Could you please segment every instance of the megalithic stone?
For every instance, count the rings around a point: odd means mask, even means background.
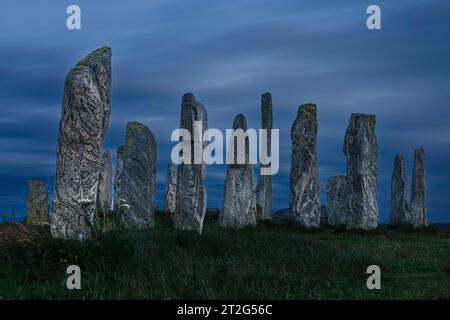
[[[153,227],[155,222],[154,215],[156,207],[156,172],[157,146],[153,135],[149,128],[142,124],[136,121],[127,123],[125,142],[122,149],[120,148],[119,162],[118,189],[119,212],[125,227],[139,228],[144,227]]]
[[[191,136],[191,159],[190,163],[182,163],[178,165],[176,200],[176,208],[174,216],[174,227],[181,230],[191,230],[202,234],[204,219],[206,212],[207,195],[204,183],[206,168],[205,163],[195,164],[194,159],[194,122],[199,120],[202,124],[202,136],[208,127],[206,110],[202,104],[196,100],[192,93],[187,93],[182,97],[182,102],[180,124],[180,129],[185,129],[189,131]],[[203,147],[207,144],[203,142]]]
[[[66,76],[65,82],[57,150],[56,173],[55,189],[53,198],[51,228],[52,236],[57,237],[82,240],[91,237],[95,212],[102,146],[108,127],[111,108],[110,104],[111,90],[111,49],[107,46],[94,51],[82,59]]]
[[[49,225],[49,197],[47,184],[45,181],[37,179],[30,179],[28,182],[28,190],[26,207],[26,211],[25,222],[29,224],[38,225]]]
[[[111,156],[109,151],[105,151],[102,158],[99,176],[98,188],[97,193],[97,210],[103,213],[107,213],[111,211],[112,199],[112,186],[113,172]]]
[[[272,175],[261,175],[260,173],[256,189],[257,213],[257,219],[263,220],[272,219]],[[273,126],[272,105],[272,99],[270,93],[264,93],[261,97],[262,130],[264,128],[267,132],[267,146],[268,154],[270,157],[271,143],[271,131]],[[259,164],[263,167],[265,165]]]
[[[176,204],[176,199],[177,177],[177,166],[171,161],[169,161],[168,166],[166,180],[166,184],[164,196],[164,211],[165,211],[172,214],[175,212]]]
[[[329,224],[334,226],[339,225],[345,225],[348,208],[348,195],[347,184],[348,184],[346,176],[335,176],[328,179],[326,184],[326,188],[327,206],[326,205],[327,220]]]
[[[409,208],[407,197],[408,197],[407,183],[405,165],[404,159],[401,155],[396,155],[394,161],[394,167],[391,180],[391,202],[390,223],[394,225],[404,224],[408,223],[412,223]]]
[[[376,228],[378,224],[377,185],[377,175],[378,171],[377,162],[377,141],[375,131],[376,119],[375,115],[357,114],[352,114],[345,136],[344,149],[344,153],[347,159],[347,172],[349,199],[349,205],[346,228],[351,229],[359,229],[366,230]]]
[[[233,163],[227,165],[227,172],[224,187],[223,205],[219,217],[219,223],[222,227],[237,228],[241,228],[247,226],[256,226],[256,198],[253,177],[253,168],[249,160],[249,139],[243,135],[240,135],[245,138],[240,140],[236,136],[230,143],[229,148],[234,148],[234,156]],[[238,114],[235,118],[233,125],[233,130],[240,130],[244,135],[247,130],[246,120],[243,114]],[[242,165],[237,163],[237,153],[239,149],[237,146],[238,143],[245,145],[245,161]]]
[[[415,227],[424,226],[428,225],[427,213],[426,200],[426,188],[425,165],[425,160],[424,149],[416,149],[414,155],[414,161],[412,179],[411,202],[411,219],[412,223]]]
[[[122,205],[124,205],[123,201],[120,199],[122,175],[123,173],[123,163],[124,145],[120,145],[117,149],[116,154],[116,161],[114,179],[114,212],[115,210],[118,214],[120,210]]]
[[[292,144],[292,155],[290,179],[290,206],[291,212],[298,223],[303,226],[309,228],[318,228],[320,223],[320,214],[321,210],[320,195],[318,180],[317,147],[317,132],[318,130],[316,104],[306,104],[299,107],[297,116],[292,126],[291,132]]]

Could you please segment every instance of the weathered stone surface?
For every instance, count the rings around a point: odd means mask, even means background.
[[[411,219],[407,197],[408,197],[407,185],[406,172],[404,159],[401,155],[396,155],[394,161],[394,167],[391,180],[391,202],[390,223],[396,225],[402,224],[411,223]]]
[[[361,229],[366,230],[376,228],[378,223],[378,216],[377,193],[376,187],[377,181],[377,141],[375,131],[376,120],[375,115],[357,114],[352,114],[345,136],[344,149],[344,153],[347,159],[347,172],[349,199],[349,205],[346,228],[351,229]]]
[[[164,211],[174,214],[176,207],[176,199],[177,177],[177,166],[171,161],[169,161],[168,166],[166,180],[166,184],[164,196]]]
[[[234,148],[235,152],[234,164],[228,164],[224,188],[223,206],[219,216],[219,222],[222,227],[237,228],[241,228],[247,226],[256,226],[256,198],[253,177],[253,169],[251,164],[249,164],[249,141],[246,137],[245,146],[245,164],[237,164],[237,148],[236,143],[231,142],[230,148]],[[234,130],[242,129],[245,133],[247,129],[246,121],[243,114],[238,114],[235,118],[233,125]]]
[[[346,176],[334,176],[327,180],[326,188],[327,206],[326,208],[327,220],[330,225],[346,225],[346,217],[348,209],[348,193],[347,186],[348,182]]]
[[[124,145],[118,149],[118,163],[116,166],[116,185],[118,213],[121,217],[125,227],[132,227],[137,228],[154,226],[154,215],[156,207],[156,172],[157,146],[153,135],[149,128],[138,122],[130,122],[127,124],[125,141]]]
[[[260,173],[256,189],[257,213],[257,219],[264,220],[271,219],[272,215],[272,175],[261,175]],[[270,157],[271,143],[271,130],[273,125],[272,106],[272,99],[270,93],[264,93],[261,97],[262,129],[267,129],[267,146],[268,154]]]
[[[105,151],[103,155],[101,163],[99,177],[97,195],[97,200],[96,204],[97,206],[97,210],[104,213],[111,211],[112,199],[112,186],[113,172],[111,156],[109,151]]]
[[[294,122],[291,130],[292,146],[292,155],[290,179],[290,209],[300,225],[309,228],[318,228],[320,223],[320,193],[318,181],[317,148],[317,130],[318,132],[317,120],[316,105],[312,104],[307,104],[299,107],[297,117]]]
[[[107,46],[94,51],[81,60],[68,74],[65,81],[64,92],[57,150],[56,177],[55,190],[53,199],[51,229],[53,237],[58,237],[82,240],[91,237],[96,203],[102,144],[108,128],[110,113],[111,81],[111,50]]]
[[[322,204],[321,207],[320,218],[321,220],[324,219],[326,220],[327,218],[326,206]]]
[[[182,163],[178,166],[176,200],[176,207],[174,217],[174,227],[181,230],[192,230],[201,233],[203,228],[203,224],[206,211],[207,196],[204,181],[206,168],[206,164],[194,164],[194,150],[191,153],[191,164]],[[197,102],[192,93],[188,93],[183,96],[182,101],[180,124],[180,128],[188,130],[194,138],[194,121],[202,121],[202,134],[206,131],[208,127],[206,110],[201,103]],[[192,138],[191,144],[193,147],[194,143]]]
[[[423,149],[416,149],[414,155],[414,161],[412,179],[411,202],[411,222],[415,227],[424,226],[428,225],[427,217],[426,196],[426,188],[425,165],[425,157]]]
[[[37,179],[30,179],[28,182],[28,190],[26,207],[26,211],[25,222],[30,224],[37,225],[49,225],[49,197],[47,184],[45,181]]]
[[[121,183],[123,171],[123,163],[124,145],[122,145],[117,148],[116,155],[116,162],[114,178],[114,211],[118,213],[121,208],[122,202],[120,198],[121,188]]]

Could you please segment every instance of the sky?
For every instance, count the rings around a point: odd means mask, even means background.
[[[155,135],[158,146],[157,203],[162,206],[167,164],[174,142],[169,141],[171,132],[178,127],[182,94],[191,91],[207,110],[210,128],[231,129],[235,114],[244,113],[249,128],[260,128],[260,95],[267,91],[272,92],[274,127],[280,129],[280,171],[273,179],[273,209],[289,207],[289,176],[291,156],[290,130],[300,104],[316,102],[318,110],[318,153],[320,188],[324,203],[326,179],[345,172],[345,157],[342,150],[344,135],[351,113],[372,113],[377,115],[376,131],[378,140],[378,200],[381,222],[387,222],[390,208],[390,182],[395,154],[405,157],[410,186],[414,148],[425,148],[429,221],[434,222],[450,222],[450,104],[450,3],[446,0],[397,0],[297,1],[234,0],[222,1],[199,0],[117,1],[41,1],[3,0],[0,10],[0,213],[23,215],[29,177],[42,178],[53,188],[58,128],[65,75],[84,55],[103,45],[110,45],[113,55],[112,112],[109,131],[104,147],[114,154],[124,139],[126,122],[135,120],[146,124]],[[221,207],[226,166],[214,165],[208,168],[206,181],[209,207]],[[71,3],[81,7],[81,30],[68,30],[66,9]],[[367,8],[372,3],[381,7],[381,30],[367,30]]]

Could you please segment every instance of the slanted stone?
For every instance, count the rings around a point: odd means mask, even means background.
[[[403,224],[412,223],[409,208],[407,197],[408,197],[407,182],[405,164],[404,159],[401,155],[396,155],[394,161],[394,167],[391,180],[391,202],[390,223],[394,225],[398,225]]]
[[[116,206],[119,205],[119,212],[124,226],[134,228],[153,227],[155,220],[154,215],[156,207],[156,171],[157,149],[155,139],[149,128],[142,124],[136,121],[127,123],[125,142],[123,146],[118,151],[118,163],[116,166],[116,187],[117,197]]]
[[[185,129],[189,131],[192,138],[191,142],[192,148],[190,163],[181,163],[178,167],[177,178],[176,207],[174,217],[174,227],[181,230],[191,230],[202,234],[204,219],[206,212],[207,195],[204,182],[206,167],[205,163],[199,164],[194,164],[194,121],[202,121],[202,136],[208,127],[206,110],[201,103],[197,101],[192,93],[183,94],[180,121],[180,129]],[[207,144],[203,143],[204,147]]]
[[[428,225],[427,213],[426,200],[426,188],[425,165],[425,160],[424,149],[416,149],[414,155],[414,161],[412,177],[411,204],[411,222],[415,227],[426,226]]]
[[[83,240],[92,236],[102,149],[103,141],[107,132],[110,114],[111,82],[111,48],[104,47],[94,51],[81,60],[67,75],[65,82],[57,150],[56,173],[56,181],[52,209],[51,230],[53,237]]]
[[[97,210],[103,213],[107,213],[111,211],[112,199],[112,186],[113,172],[111,156],[109,151],[105,151],[102,158],[100,171],[99,178],[97,194]]]
[[[168,166],[166,180],[166,184],[164,196],[164,211],[172,214],[175,212],[176,204],[176,199],[177,177],[177,166],[171,161],[169,161]]]
[[[317,130],[318,132],[316,104],[306,104],[299,107],[297,117],[294,122],[291,130],[292,146],[292,155],[290,179],[290,210],[299,224],[307,228],[318,228],[320,223],[320,193],[318,181],[317,148]]]
[[[36,225],[49,225],[49,197],[47,184],[45,181],[37,179],[30,179],[28,182],[28,190],[26,207],[26,211],[25,222],[29,224]]]
[[[357,114],[352,114],[348,128],[345,135],[344,150],[347,160],[347,172],[349,199],[349,204],[346,227],[349,229],[358,229],[367,230],[376,228],[378,224],[377,185],[377,175],[378,171],[377,162],[377,141],[375,131],[376,120],[375,115]]]
[[[347,186],[348,182],[346,176],[335,176],[327,179],[326,190],[327,203],[326,210],[327,220],[328,224],[333,226],[346,224],[346,217],[348,209],[348,193]]]
[[[231,140],[229,148],[234,148],[234,157],[233,164],[228,164],[224,188],[223,206],[219,216],[219,223],[222,227],[231,228],[239,228],[256,225],[256,198],[253,180],[253,168],[249,161],[249,140],[247,136],[245,139],[245,160],[244,164],[237,164],[237,145],[239,142],[237,138]],[[235,118],[233,125],[233,130],[241,130],[245,133],[247,130],[246,120],[243,114],[238,114]]]
[[[257,219],[262,220],[272,219],[272,175],[261,175],[260,173],[256,189],[257,213]],[[264,93],[261,97],[262,130],[263,129],[267,130],[267,146],[268,154],[270,157],[271,143],[271,132],[273,124],[272,107],[272,99],[270,93]],[[259,165],[264,166],[263,163]]]

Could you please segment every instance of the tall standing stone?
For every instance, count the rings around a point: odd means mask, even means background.
[[[96,203],[102,146],[108,127],[111,108],[110,104],[111,90],[111,48],[104,47],[94,51],[79,61],[75,68],[71,69],[66,77],[63,98],[57,150],[56,175],[56,181],[53,199],[51,229],[53,237],[57,237],[82,240],[91,237]]]
[[[111,211],[112,199],[112,184],[113,172],[111,156],[109,151],[105,151],[102,158],[99,176],[98,188],[97,193],[97,210],[103,213],[107,213]]]
[[[154,227],[154,214],[156,207],[156,171],[157,149],[155,139],[149,128],[138,122],[130,122],[127,124],[125,142],[123,147],[119,148],[118,165],[116,168],[117,181],[116,189],[119,206],[119,214],[121,215],[122,221],[126,227]]]
[[[26,207],[26,211],[25,222],[29,224],[38,225],[49,225],[49,199],[47,183],[45,181],[37,179],[30,179],[28,182],[28,190]]]
[[[229,148],[234,148],[234,156],[233,163],[227,165],[227,172],[224,187],[223,205],[219,217],[219,222],[222,227],[237,228],[241,228],[247,226],[256,226],[256,198],[253,177],[253,169],[249,159],[249,140],[246,136],[244,141],[239,142],[235,137],[230,143]],[[247,127],[245,118],[243,114],[238,114],[235,118],[233,125],[233,130],[240,130],[245,134]],[[238,143],[245,143],[245,162],[242,164],[237,164]]]
[[[335,176],[328,179],[326,185],[326,191],[327,203],[326,210],[327,220],[330,225],[346,225],[346,220],[348,208],[348,193],[347,186],[348,184],[346,176]]]
[[[349,199],[349,204],[347,220],[347,229],[361,229],[366,230],[376,228],[378,223],[378,216],[377,193],[377,141],[375,131],[376,120],[375,115],[357,114],[352,114],[345,136],[344,149],[344,153],[347,159],[347,172]]]
[[[290,179],[290,205],[291,213],[294,217],[297,223],[308,228],[318,228],[320,223],[320,214],[321,210],[320,197],[320,193],[318,181],[317,148],[317,132],[318,130],[316,104],[306,104],[299,107],[297,117],[294,122],[291,130],[292,146],[292,155]]]
[[[414,155],[414,161],[412,179],[411,202],[411,219],[412,223],[415,227],[424,226],[428,225],[427,217],[426,196],[426,188],[425,165],[425,160],[424,149],[416,149]]]
[[[272,175],[261,175],[260,173],[259,177],[256,190],[257,212],[257,218],[261,220],[266,220],[272,218]],[[262,130],[264,128],[267,132],[267,146],[268,154],[270,157],[271,143],[271,131],[273,126],[272,105],[272,99],[270,93],[264,93],[261,97]],[[263,167],[265,165],[259,164]]]
[[[396,225],[410,223],[412,222],[411,219],[407,197],[408,197],[407,185],[406,172],[404,159],[401,155],[396,155],[394,161],[394,167],[391,180],[391,202],[390,223]]]
[[[204,218],[206,213],[207,196],[204,182],[206,167],[205,163],[197,164],[194,163],[194,122],[199,120],[202,124],[202,136],[208,127],[206,110],[202,104],[196,100],[192,93],[187,93],[182,97],[182,102],[180,124],[180,129],[185,129],[190,132],[191,138],[191,162],[178,164],[176,200],[176,208],[174,216],[174,227],[181,230],[191,230],[201,233],[203,229]]]
[[[176,204],[176,199],[177,177],[177,166],[171,161],[169,161],[168,166],[166,180],[166,184],[164,196],[164,210],[169,213],[173,214],[175,212]]]

